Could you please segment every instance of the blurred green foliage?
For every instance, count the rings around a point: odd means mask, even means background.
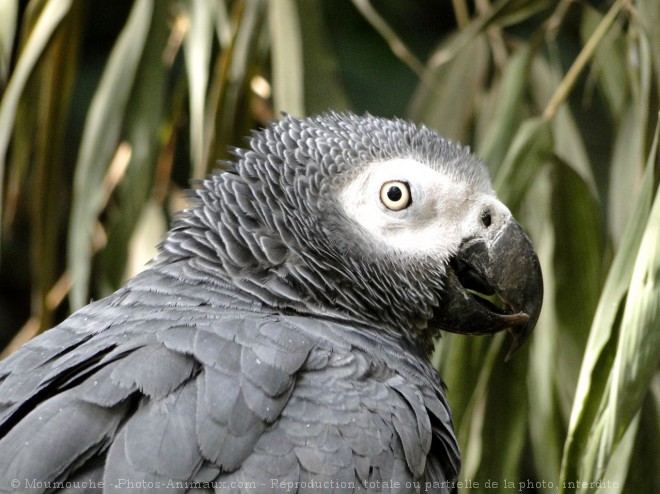
[[[0,234],[0,342],[6,353],[87,302],[110,293],[146,263],[175,212],[185,206],[185,188],[227,158],[227,146],[242,146],[245,134],[284,111],[300,116],[332,109],[402,116],[435,128],[448,137],[469,144],[490,167],[498,193],[530,233],[543,264],[546,292],[540,323],[529,345],[509,363],[504,363],[504,336],[473,338],[449,334],[440,341],[433,357],[446,382],[464,458],[462,475],[476,492],[660,492],[660,168],[657,149],[660,90],[660,2],[649,0],[585,2],[538,0],[404,0],[123,0],[114,2],[71,0],[0,0]]]

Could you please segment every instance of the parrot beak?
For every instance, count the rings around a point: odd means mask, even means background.
[[[432,324],[442,330],[466,334],[492,334],[506,329],[513,335],[513,342],[505,360],[509,360],[528,338],[533,330],[540,314],[543,296],[543,285],[540,264],[529,239],[515,220],[511,218],[489,237],[468,239],[451,262],[447,283],[440,306],[434,313]]]

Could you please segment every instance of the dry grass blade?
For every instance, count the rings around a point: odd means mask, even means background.
[[[20,54],[15,68],[4,92],[0,104],[0,184],[4,184],[4,175],[7,152],[13,129],[14,120],[19,102],[25,86],[36,64],[43,52],[53,33],[69,10],[71,6],[72,0],[49,0],[43,10],[26,45]],[[0,205],[4,204],[4,199],[2,193],[3,187],[0,187]],[[4,215],[0,214],[0,223]],[[2,231],[0,224],[0,236]]]
[[[52,326],[54,321],[53,306],[47,301],[47,295],[61,274],[58,261],[62,254],[60,241],[61,211],[51,205],[60,203],[65,164],[66,133],[71,101],[78,65],[81,37],[81,4],[73,4],[69,13],[63,21],[42,57],[33,77],[28,85],[37,96],[33,105],[22,105],[20,110],[30,126],[16,125],[14,139],[32,143],[32,152],[29,156],[29,177],[25,184],[26,191],[32,199],[32,207],[30,212],[32,273],[32,314],[40,318],[40,329],[45,330]]]
[[[3,88],[8,77],[10,60],[13,48],[14,36],[17,26],[16,26],[18,6],[18,0],[0,0],[0,88]]]
[[[212,146],[210,155],[214,161],[228,156],[227,148],[237,143],[249,130],[253,124],[250,109],[250,95],[249,90],[251,78],[262,70],[260,64],[263,56],[264,26],[266,26],[269,3],[261,0],[242,3],[238,2],[234,10],[234,33],[230,47],[219,55],[212,81],[209,112],[210,118],[214,121]]]
[[[603,92],[604,99],[608,106],[613,118],[618,118],[621,114],[627,101],[629,93],[629,79],[625,63],[612,63],[613,60],[625,61],[626,40],[621,31],[621,27],[615,24],[605,35],[597,47],[593,59],[588,80],[588,84],[596,84]],[[602,21],[604,16],[594,8],[585,6],[581,26],[581,36],[585,43],[590,39]]]
[[[618,0],[611,8],[586,43],[566,74],[561,83],[548,103],[544,112],[544,116],[550,118],[554,115],[558,108],[566,99],[576,83],[578,76],[584,69],[596,50],[603,38],[607,33],[620,11],[628,0]]]
[[[448,43],[439,48],[431,57],[427,63],[427,70],[432,72],[451,60],[455,57],[476,37],[483,33],[486,28],[498,18],[511,4],[516,3],[512,0],[501,0],[496,2],[484,13],[476,17],[467,25]]]
[[[352,0],[355,6],[388,43],[392,52],[414,72],[421,80],[425,74],[425,67],[417,58],[385,20],[373,6],[369,0]]]

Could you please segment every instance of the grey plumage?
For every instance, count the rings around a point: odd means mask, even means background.
[[[426,357],[439,328],[432,324],[444,302],[453,251],[423,254],[411,259],[380,245],[341,204],[340,191],[368,165],[401,158],[412,159],[490,199],[492,192],[485,167],[467,151],[425,128],[397,120],[334,114],[302,120],[288,117],[252,135],[249,150],[237,150],[232,170],[215,174],[193,191],[193,206],[177,220],[151,266],[112,295],[83,308],[55,328],[29,342],[0,364],[0,491],[76,491],[76,481],[114,491],[153,491],[168,485],[168,492],[319,492],[409,492],[423,491],[425,482],[435,482],[434,492],[449,492],[460,468],[460,457],[442,382]],[[381,490],[382,482],[398,485]]]

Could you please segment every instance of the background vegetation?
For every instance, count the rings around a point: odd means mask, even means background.
[[[450,335],[441,340],[434,358],[447,383],[464,458],[462,475],[476,492],[589,492],[605,487],[606,492],[660,493],[660,203],[657,147],[660,86],[660,4],[657,0],[577,1],[523,0],[269,0],[125,0],[109,2],[98,0],[0,0],[0,181],[1,185],[0,342],[6,353],[87,302],[111,292],[150,258],[173,213],[185,204],[183,192],[189,180],[203,177],[249,130],[285,111],[300,116],[330,109],[404,116],[468,144],[489,164],[497,190],[533,238],[543,264],[546,294],[541,321],[529,344],[510,363],[504,363],[505,336],[473,338]]]

